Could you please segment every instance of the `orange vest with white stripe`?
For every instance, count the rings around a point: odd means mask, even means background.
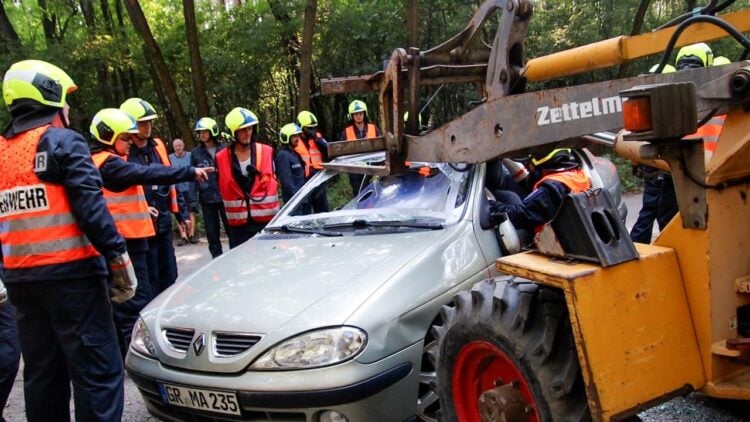
[[[0,180],[0,239],[3,249],[3,262],[6,269],[19,269],[66,263],[97,257],[98,253],[76,223],[65,188],[61,185],[49,183],[42,180],[34,173],[34,164],[42,157],[37,155],[37,148],[42,135],[51,126],[47,125],[24,132],[10,140],[0,137],[0,170],[3,176]]]
[[[721,133],[726,118],[726,114],[722,115],[718,115],[713,117],[705,124],[697,129],[695,133],[686,136],[682,139],[688,140],[699,139],[703,139],[704,153],[709,160],[716,148],[717,142]]]
[[[249,218],[256,222],[265,223],[271,220],[280,209],[280,201],[278,197],[278,183],[273,172],[273,149],[266,145],[256,142],[254,150],[255,156],[255,166],[259,173],[255,175],[254,180],[250,193],[244,192],[233,176],[232,167],[231,148],[225,148],[216,154],[216,163],[219,176],[219,188],[225,208],[229,225],[238,226],[246,224]]]
[[[591,184],[590,180],[580,168],[575,170],[570,170],[552,174],[545,176],[534,185],[534,189],[537,189],[540,184],[545,181],[552,180],[562,183],[570,189],[571,193],[576,193],[583,192],[591,188]]]
[[[305,140],[300,140],[294,150],[302,159],[305,164],[305,178],[309,178],[312,173],[312,170],[320,170],[324,168],[323,163],[322,154],[315,143],[315,139],[310,139],[309,145]]]
[[[345,128],[345,136],[347,141],[351,141],[359,139],[356,134],[355,125],[351,124]],[[369,123],[366,126],[366,130],[365,139],[376,138],[377,134],[376,125]]]
[[[118,230],[124,238],[129,239],[147,238],[156,235],[151,217],[148,211],[148,206],[142,185],[133,185],[121,192],[116,192],[103,188],[103,195]],[[91,155],[95,164],[99,169],[110,156],[121,157],[109,151],[101,151]]]
[[[155,149],[161,161],[164,166],[171,166],[168,150],[162,140],[158,138],[153,138],[155,145]],[[179,212],[176,189],[174,185],[169,187],[170,209],[171,212],[175,213]]]

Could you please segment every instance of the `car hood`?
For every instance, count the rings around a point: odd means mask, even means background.
[[[222,332],[257,334],[262,339],[248,351],[230,359],[222,358],[222,369],[210,363],[217,360],[209,353],[199,356],[192,350],[180,354],[166,346],[164,335],[156,336],[160,359],[171,365],[225,372],[240,370],[271,345],[304,331],[329,326],[343,324],[356,309],[396,272],[431,245],[435,246],[450,233],[450,229],[379,235],[350,236],[337,238],[279,238],[253,239],[215,260],[184,281],[172,286],[149,305],[143,313],[151,332],[162,333],[165,328],[195,329],[195,335]]]

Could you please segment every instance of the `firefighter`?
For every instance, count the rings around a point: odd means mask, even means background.
[[[369,122],[366,104],[362,101],[358,100],[353,100],[348,107],[348,115],[350,119],[349,124],[344,129],[341,135],[341,140],[348,141],[373,138],[381,136],[381,131],[376,125]],[[352,187],[353,195],[356,196],[364,185],[365,179],[363,174],[349,173],[350,183]]]
[[[280,202],[277,194],[278,184],[274,172],[273,151],[271,147],[256,140],[255,129],[259,122],[255,114],[244,108],[236,107],[225,116],[225,123],[234,139],[230,147],[216,153],[217,172],[219,187],[229,223],[229,247],[233,248],[248,240],[263,228],[279,210]]]
[[[43,61],[25,60],[13,64],[4,75],[3,96],[12,120],[0,139],[0,205],[0,239],[3,249],[4,276],[10,299],[16,308],[21,347],[24,363],[24,387],[26,416],[29,421],[69,420],[70,385],[72,381],[76,420],[120,421],[123,409],[123,363],[119,351],[110,300],[119,303],[132,298],[136,288],[136,279],[124,240],[118,232],[102,195],[102,183],[83,137],[69,128],[67,96],[78,88],[62,69]],[[112,289],[107,284],[107,261],[112,275]]]
[[[306,166],[306,179],[310,178],[323,169],[323,163],[328,160],[327,156],[328,152],[327,148],[328,142],[318,130],[318,121],[315,115],[309,111],[303,110],[297,115],[297,123],[302,129],[302,134],[301,141],[295,149],[305,162]],[[327,194],[324,184],[314,190],[310,197],[311,203],[311,211],[315,213],[329,212]]]
[[[119,109],[108,108],[100,111],[93,118],[90,127],[90,133],[97,142],[92,148],[92,158],[102,177],[104,198],[120,233],[125,239],[127,248],[135,269],[138,285],[135,296],[127,301],[114,306],[115,320],[121,335],[121,350],[124,355],[130,342],[131,332],[140,312],[155,295],[150,288],[153,283],[149,278],[148,263],[148,240],[155,232],[142,185],[165,185],[194,180],[202,181],[207,179],[207,170],[188,167],[144,166],[127,160],[132,141],[131,136],[138,133],[137,124],[131,116]]]
[[[209,250],[213,259],[223,254],[220,236],[221,223],[223,225],[225,232],[229,233],[227,217],[219,190],[217,178],[217,173],[210,173],[208,181],[196,183]],[[213,118],[203,117],[198,120],[195,125],[195,130],[200,140],[201,144],[191,152],[191,165],[195,167],[216,167],[215,160],[216,154],[225,148],[219,141],[219,129],[218,124]]]
[[[532,191],[523,199],[516,193],[509,190],[497,192],[496,201],[490,201],[491,216],[495,222],[500,222],[505,212],[516,228],[531,231],[552,220],[567,194],[582,192],[589,189],[591,185],[590,179],[585,175],[575,154],[568,148],[556,149],[542,157],[531,159],[529,180],[534,182]]]
[[[642,171],[644,180],[643,205],[636,222],[631,229],[630,236],[633,242],[650,243],[652,236],[654,218],[657,222],[660,230],[664,229],[678,211],[677,199],[671,175],[645,166],[639,166],[638,169]],[[678,52],[675,65],[677,71],[710,66],[714,65],[713,51],[703,42],[682,47]],[[703,139],[706,160],[709,160],[715,148],[724,121],[725,115],[714,116],[714,117],[693,134],[685,136],[684,140]],[[668,73],[666,66],[663,73]]]
[[[279,132],[279,143],[280,147],[276,154],[274,161],[276,174],[282,189],[282,197],[285,203],[289,201],[292,197],[304,184],[307,176],[309,176],[309,169],[302,156],[296,151],[301,142],[302,128],[294,123],[289,123],[282,127]],[[310,214],[309,204],[304,204],[298,208],[298,214]]]
[[[149,237],[149,279],[152,284],[152,293],[157,295],[175,282],[178,276],[176,259],[173,242],[172,220],[170,213],[174,214],[180,225],[189,217],[179,211],[187,208],[179,206],[177,189],[173,186],[162,186],[150,184],[144,184],[144,191],[148,204],[154,211],[155,236]],[[132,137],[133,141],[128,157],[128,161],[147,166],[171,166],[166,145],[161,139],[152,136],[153,121],[158,116],[151,104],[139,98],[130,98],[120,105],[120,109],[132,116],[136,120],[139,132]]]

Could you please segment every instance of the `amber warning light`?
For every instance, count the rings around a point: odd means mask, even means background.
[[[696,86],[690,82],[681,82],[679,83],[668,83],[637,86],[620,92],[622,100],[623,127],[631,132],[624,137],[625,140],[642,141],[662,141],[678,139],[695,131],[697,125]]]
[[[646,96],[638,97],[629,98],[623,102],[623,108],[624,128],[632,132],[640,132],[647,131],[652,129],[651,106],[650,97]]]

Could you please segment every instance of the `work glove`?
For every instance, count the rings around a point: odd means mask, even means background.
[[[108,264],[112,275],[113,284],[111,288],[111,301],[116,304],[122,303],[132,298],[135,294],[137,287],[137,280],[132,262],[127,252],[110,260]]]
[[[0,281],[0,308],[4,306],[7,301],[7,291],[1,278]]]

